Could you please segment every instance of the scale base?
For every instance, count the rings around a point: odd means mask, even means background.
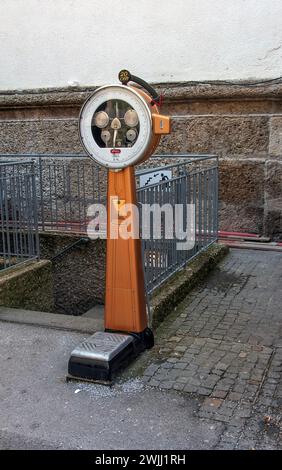
[[[123,367],[124,367],[141,352],[154,346],[154,338],[151,330],[148,328],[141,333],[125,334],[107,331],[105,332],[96,332],[89,338],[76,347],[72,352],[69,360],[67,380],[83,380],[110,385],[112,382],[113,374]]]

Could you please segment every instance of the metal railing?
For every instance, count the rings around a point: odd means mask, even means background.
[[[165,155],[155,156],[146,162],[146,168],[137,168],[136,173],[137,191],[139,204],[165,204],[170,203],[173,207],[177,204],[193,204],[195,214],[195,242],[193,248],[186,250],[177,250],[177,239],[166,239],[162,229],[160,239],[154,239],[152,234],[149,239],[143,240],[143,249],[147,290],[149,294],[164,281],[217,239],[218,221],[218,161],[216,156],[187,154],[175,155]],[[107,171],[96,164],[86,156],[77,154],[67,155],[2,155],[2,157],[16,158],[21,162],[28,158],[34,160],[34,169],[38,207],[39,230],[48,231],[66,231],[75,233],[85,234],[90,220],[87,215],[87,209],[92,203],[106,203]],[[185,228],[187,220],[187,214],[184,210],[183,215]]]
[[[106,201],[106,191],[107,171],[98,165],[85,155],[71,154],[0,154],[0,163],[2,158],[10,158],[15,160],[24,162],[28,159],[34,162],[34,167],[36,186],[36,192],[38,204],[38,219],[39,229],[45,231],[65,231],[84,234],[86,233],[89,220],[87,216],[87,208],[94,203]]]
[[[149,239],[142,239],[143,247],[147,292],[150,293],[202,251],[206,249],[217,240],[218,234],[218,160],[216,156],[197,156],[187,158],[187,155],[177,155],[178,159],[183,160],[173,164],[142,170],[137,173],[138,197],[140,204],[158,204],[162,207],[169,203],[174,210],[177,205],[182,205],[183,209],[181,222],[183,229],[190,228],[193,232],[188,249],[178,249],[180,241],[175,235],[175,226],[171,228],[172,238],[167,238],[165,232],[165,212],[161,221],[160,237],[155,239],[152,232]],[[168,157],[163,155],[161,161]],[[187,208],[187,204],[191,209],[190,213]]]
[[[25,261],[38,258],[39,254],[38,228],[37,217],[37,202],[35,184],[34,163],[30,161],[24,162],[19,161],[15,162],[6,162],[0,161],[0,226],[1,230],[0,239],[0,270],[9,268]]]

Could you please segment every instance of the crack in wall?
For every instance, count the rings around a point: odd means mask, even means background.
[[[258,60],[262,61],[267,59],[272,53],[276,52],[281,49],[282,45],[281,44],[275,47],[270,49],[266,52],[264,57],[258,58]]]

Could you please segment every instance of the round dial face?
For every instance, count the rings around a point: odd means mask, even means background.
[[[121,85],[111,85],[100,88],[87,100],[82,109],[80,114],[79,125],[81,140],[88,154],[98,163],[109,168],[123,168],[134,164],[141,160],[148,149],[152,138],[152,123],[150,110],[145,100],[134,89]]]
[[[124,120],[127,126],[132,127],[136,127],[138,123],[138,116],[135,110],[131,109],[128,109],[125,114],[124,116]]]
[[[99,128],[104,128],[108,125],[109,121],[109,117],[107,113],[103,111],[102,111],[95,113],[94,120],[95,126],[97,126]]]

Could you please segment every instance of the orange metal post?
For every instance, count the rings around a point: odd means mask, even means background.
[[[131,237],[128,239],[122,239],[118,233],[118,238],[114,239],[110,237],[111,230],[115,229],[112,224],[118,224],[118,229],[125,217],[122,211],[123,204],[136,204],[136,188],[134,171],[134,167],[129,167],[117,172],[109,171],[108,175],[107,230],[106,283],[105,318],[105,329],[126,332],[134,332],[139,333],[143,331],[147,328],[147,318],[146,307],[144,274],[140,238],[135,239]],[[110,217],[111,202],[110,197],[117,197],[115,207],[118,208],[119,216],[116,222],[112,221]]]

